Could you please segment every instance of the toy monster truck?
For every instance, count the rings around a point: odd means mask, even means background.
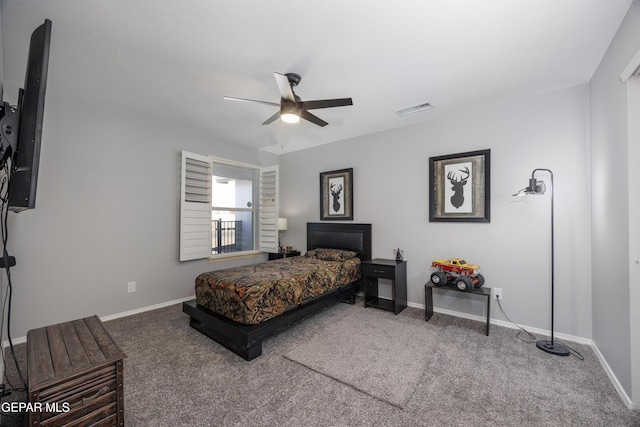
[[[432,268],[437,270],[431,274],[430,279],[433,284],[437,286],[443,286],[452,283],[459,289],[470,293],[474,288],[479,288],[484,285],[485,280],[483,276],[479,273],[480,267],[477,265],[468,264],[464,259],[454,258],[449,260],[436,260],[432,262]]]

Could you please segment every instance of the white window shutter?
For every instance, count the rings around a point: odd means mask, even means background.
[[[259,250],[265,252],[278,252],[278,231],[277,227],[278,211],[278,189],[279,185],[278,174],[279,170],[277,165],[260,169],[259,200]]]
[[[212,168],[212,162],[209,157],[184,151],[182,151],[181,180],[180,239],[180,261],[184,261],[211,257],[212,249],[211,192]]]

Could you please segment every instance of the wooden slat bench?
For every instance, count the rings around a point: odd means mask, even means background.
[[[60,426],[83,425],[124,426],[123,365],[124,352],[120,349],[97,316],[94,316],[28,331],[27,337],[28,385],[29,402],[28,411],[29,426]]]

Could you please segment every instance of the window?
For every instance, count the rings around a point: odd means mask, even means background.
[[[257,245],[261,251],[275,252],[278,246],[277,235],[277,203],[278,167],[261,168],[254,166],[198,154],[182,152],[182,170],[180,238],[180,261],[238,254],[256,250]],[[255,244],[257,238],[259,245]]]
[[[258,177],[258,171],[254,168],[250,168],[225,164],[214,161],[212,173],[212,255],[254,250],[254,220],[255,216],[254,185]]]

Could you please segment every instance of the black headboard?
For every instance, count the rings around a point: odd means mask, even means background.
[[[352,250],[358,253],[358,257],[363,260],[367,260],[371,259],[372,251],[372,233],[371,224],[337,223],[307,223],[307,250],[318,248],[328,248]]]

